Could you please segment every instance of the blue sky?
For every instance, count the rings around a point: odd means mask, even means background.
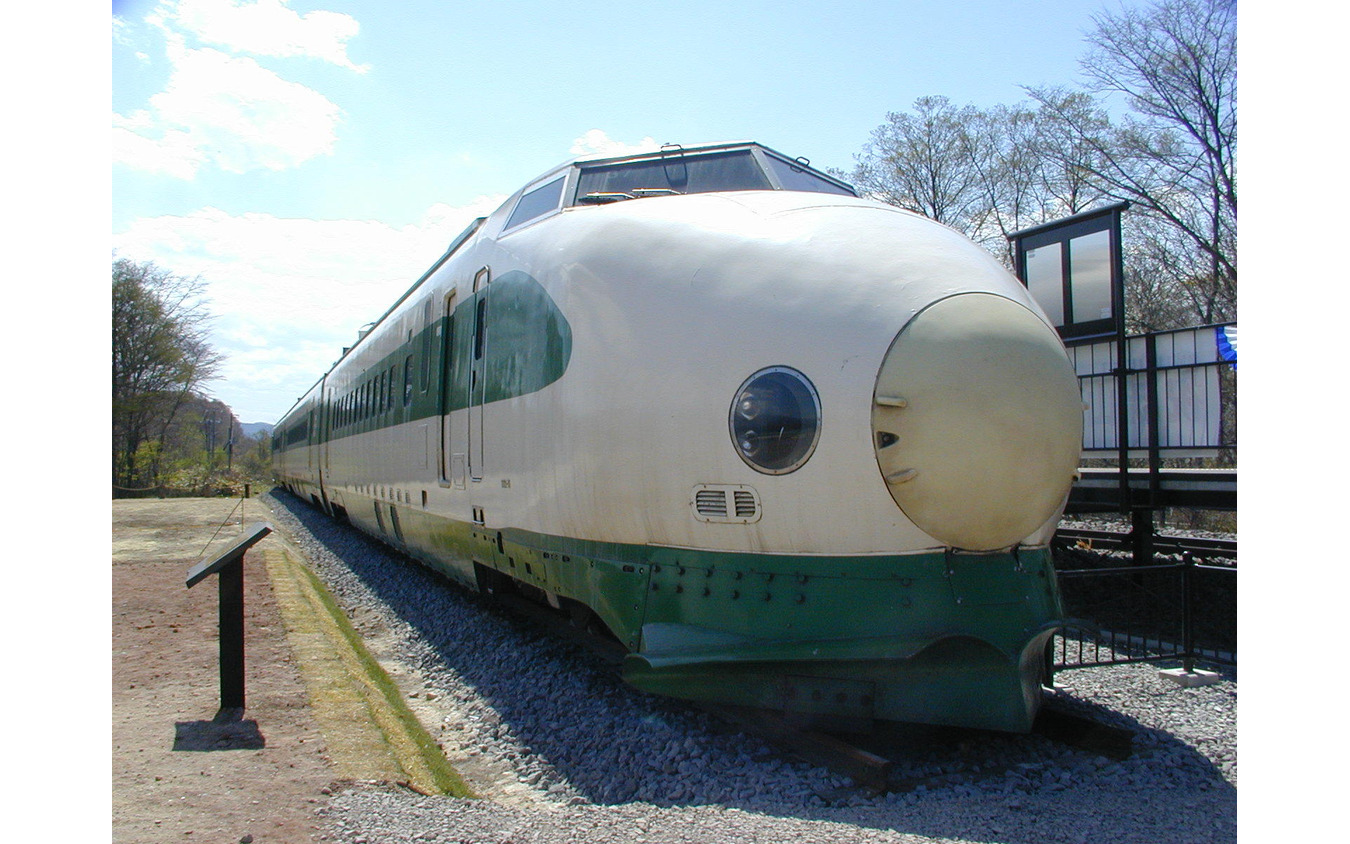
[[[673,4],[521,2],[349,2],[342,0],[126,0],[113,3],[111,54],[112,167],[111,218],[114,254],[207,280],[215,321],[214,343],[228,361],[210,389],[245,421],[275,421],[371,320],[434,260],[454,234],[541,171],[577,153],[656,143],[753,139],[821,166],[848,170],[875,127],[925,94],[983,106],[1023,100],[1021,86],[1075,83],[1091,14],[1107,5],[1077,0],[742,2],[732,4],[694,0]]]

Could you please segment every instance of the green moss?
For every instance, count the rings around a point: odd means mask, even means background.
[[[297,566],[309,582],[312,589],[353,652],[371,684],[382,697],[398,721],[402,730],[417,748],[421,762],[426,768],[440,793],[463,798],[477,797],[449,763],[441,750],[406,704],[397,686],[365,647],[363,641],[319,578],[305,566]]]

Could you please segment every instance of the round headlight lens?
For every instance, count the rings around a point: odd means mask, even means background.
[[[730,409],[730,432],[736,451],[748,465],[760,472],[768,474],[786,474],[802,466],[810,457],[819,438],[821,413],[818,395],[809,380],[798,371],[785,367],[772,367],[755,373],[738,390]]]

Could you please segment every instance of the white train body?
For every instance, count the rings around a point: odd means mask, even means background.
[[[541,176],[469,232],[333,368],[278,426],[277,478],[293,490],[467,584],[483,585],[485,572],[593,610],[633,653],[635,684],[674,695],[791,707],[797,676],[819,677],[801,688],[855,694],[841,712],[1023,730],[1034,711],[1030,662],[1059,615],[1046,549],[1077,467],[1082,412],[1075,379],[1057,337],[1023,286],[984,251],[955,232],[911,213],[846,193],[846,187],[755,144],[733,144],[611,160],[575,160]],[[758,616],[730,602],[713,612],[660,592],[671,563],[711,578],[734,569],[739,579],[790,577],[848,590],[847,580],[910,583],[942,568],[948,585],[894,601],[923,602],[923,622],[855,625],[846,618],[850,592],[795,594],[808,616],[793,615],[767,590]],[[1014,714],[979,716],[980,705],[933,704],[981,687],[979,666],[948,692],[895,668],[940,642],[998,638],[976,630],[991,624],[1015,638],[993,645],[1007,660]],[[767,189],[672,193],[665,184],[626,184],[627,196],[587,190],[586,173],[657,172],[692,179],[704,159],[721,168],[734,155],[761,164]],[[834,666],[802,656],[811,642],[885,638],[893,627],[894,652],[841,652]],[[1019,568],[993,587],[969,588],[952,555]],[[777,439],[753,428],[768,392],[812,419],[778,424]],[[961,598],[1001,594],[970,627]],[[728,693],[747,664],[755,694]],[[1024,589],[1015,601],[1040,607],[1025,618],[1001,595]],[[722,591],[722,601],[741,601],[739,588]],[[907,687],[925,701],[905,703]]]

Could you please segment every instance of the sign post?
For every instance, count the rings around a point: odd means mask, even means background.
[[[1050,319],[1067,345],[1109,338],[1115,339],[1116,404],[1120,499],[1122,512],[1131,512],[1128,475],[1129,431],[1128,356],[1127,352],[1121,216],[1130,203],[1120,202],[1009,234],[1008,239],[1014,243],[1017,275]]]
[[[265,523],[254,523],[236,543],[215,558],[204,559],[187,572],[186,587],[190,588],[212,574],[219,574],[219,646],[221,707],[218,719],[235,710],[241,713],[245,706],[244,609],[243,557],[247,549],[271,532],[273,527]]]

